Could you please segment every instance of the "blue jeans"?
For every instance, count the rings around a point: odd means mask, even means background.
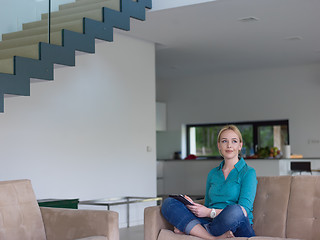
[[[162,214],[167,221],[186,234],[190,234],[191,229],[198,224],[201,224],[211,235],[215,236],[219,236],[230,230],[232,231],[235,237],[250,237],[255,236],[255,234],[251,224],[250,223],[248,217],[245,216],[240,205],[230,205],[224,208],[218,216],[213,219],[209,218],[200,218],[195,216],[184,204],[177,200],[169,197],[163,203],[161,209]]]

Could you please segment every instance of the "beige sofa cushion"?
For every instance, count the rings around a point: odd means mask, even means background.
[[[200,238],[188,235],[175,234],[173,231],[165,229],[162,229],[160,232],[158,239],[159,240],[202,240],[204,239]],[[254,240],[299,240],[297,239],[272,237],[264,237],[258,236],[256,237],[249,238],[243,237],[234,238],[232,239],[241,240],[249,240],[247,239]],[[228,237],[227,239],[229,239]]]
[[[292,178],[291,189],[291,193],[289,201],[288,209],[287,230],[287,237],[298,238],[310,240],[320,239],[320,176],[295,176]]]
[[[272,237],[267,237],[260,236],[256,237],[248,238],[251,240],[302,240],[300,239],[284,238]],[[236,239],[238,240],[238,238]]]
[[[0,194],[0,239],[3,240],[45,240],[46,238],[44,227],[39,207],[37,203],[33,189],[30,180],[17,180],[15,181],[4,181],[0,182],[0,192],[5,194]]]
[[[94,240],[98,237],[102,239],[119,240],[118,213],[111,211],[91,210],[87,210],[55,208],[41,207],[41,211],[46,233],[47,235],[47,240],[64,240],[87,239],[91,239],[88,237],[94,236]]]
[[[182,234],[175,234],[173,231],[165,229],[162,229],[160,232],[158,239],[159,240],[202,240],[204,239],[188,235]],[[238,240],[246,240],[249,238],[235,238]]]
[[[90,237],[78,239],[75,240],[108,240],[108,238],[103,236],[92,236],[94,237]]]
[[[287,208],[289,199],[291,178],[290,176],[280,176],[278,177],[259,177],[258,180],[257,192],[256,197],[254,203],[254,213],[253,211],[254,219],[254,229],[257,236],[265,236],[285,238],[286,234],[285,230],[286,228],[287,212]]]
[[[172,225],[168,222],[165,219],[162,215],[160,210],[161,210],[160,206],[156,206],[152,207],[149,207],[145,208],[144,213],[144,235],[145,240],[158,240],[158,237],[160,233],[161,229],[167,229],[172,230],[174,229]]]

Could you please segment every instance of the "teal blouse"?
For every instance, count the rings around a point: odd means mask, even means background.
[[[251,167],[247,165],[243,158],[241,158],[229,174],[226,180],[221,169],[225,165],[223,160],[220,165],[209,172],[207,179],[205,201],[205,206],[209,208],[222,209],[229,205],[238,204],[242,206],[246,210],[251,224],[253,223],[253,204],[255,197],[256,193],[257,181],[256,174],[255,170]]]

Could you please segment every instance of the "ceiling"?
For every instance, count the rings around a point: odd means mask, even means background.
[[[207,75],[218,72],[226,72],[251,69],[282,66],[320,62],[320,0],[220,0],[163,10],[148,11],[146,22],[133,20],[129,34],[138,38],[148,40],[156,43],[156,67],[157,79],[168,79],[194,77],[203,74]]]

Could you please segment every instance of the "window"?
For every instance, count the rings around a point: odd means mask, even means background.
[[[222,127],[228,124],[233,124],[237,126],[242,133],[243,141],[242,155],[246,157],[257,156],[257,154],[264,158],[269,156],[269,152],[266,150],[276,147],[280,150],[283,145],[289,145],[289,130],[288,126],[289,124],[288,120],[277,120],[275,121],[267,121],[245,122],[224,123],[212,124],[193,124],[187,125],[187,155],[192,154],[196,155],[199,158],[216,158],[220,156],[217,146],[217,135]]]

